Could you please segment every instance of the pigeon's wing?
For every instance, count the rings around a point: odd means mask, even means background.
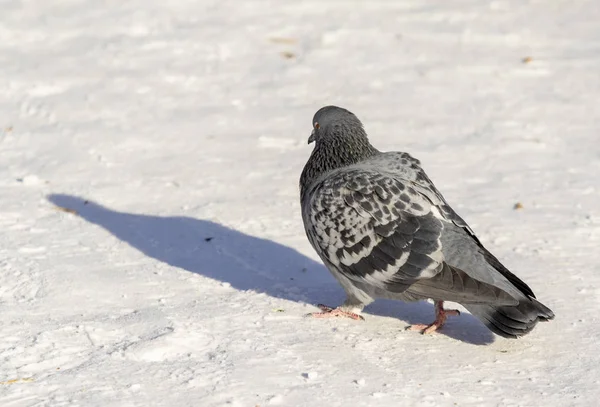
[[[414,158],[407,153],[397,152],[390,152],[382,155],[380,165],[390,171],[398,170],[398,163],[401,163],[400,168],[403,178],[409,181],[416,191],[428,200],[431,205],[435,208],[439,217],[444,220],[451,223],[462,230],[476,245],[485,261],[505,278],[522,293],[527,296],[535,298],[535,295],[529,286],[506,268],[493,254],[486,249],[468,224],[455,212],[435,186],[421,166],[420,161]],[[465,270],[471,274],[476,273],[480,270],[486,270],[485,266],[471,270]]]
[[[419,296],[453,301],[514,303],[514,299],[498,288],[472,278],[461,270],[450,266],[445,261],[440,240],[445,224],[432,210],[433,206],[428,198],[414,188],[414,184],[368,168],[350,167],[332,173],[326,178],[316,183],[303,206],[303,216],[309,239],[318,252],[340,273],[352,281],[373,286],[392,292],[408,292]]]

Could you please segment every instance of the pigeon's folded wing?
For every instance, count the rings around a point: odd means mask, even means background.
[[[392,292],[406,292],[420,296],[451,301],[512,304],[517,302],[512,296],[495,286],[480,281],[460,270],[445,263],[440,239],[446,222],[442,220],[429,199],[417,190],[412,182],[406,182],[373,170],[349,167],[335,172],[315,185],[303,206],[305,226],[310,240],[321,255],[339,272],[352,281],[373,286]]]

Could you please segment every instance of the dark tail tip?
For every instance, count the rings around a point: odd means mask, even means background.
[[[497,307],[490,305],[470,305],[466,307],[476,316],[493,332],[503,337],[512,338],[518,338],[527,334],[532,331],[536,324],[540,321],[547,321],[554,318],[554,313],[547,307],[531,296],[528,300],[522,300],[517,306],[505,306]]]
[[[534,298],[530,298],[531,302],[533,303],[536,308],[538,312],[538,319],[541,321],[548,321],[554,319],[555,315],[552,310]]]

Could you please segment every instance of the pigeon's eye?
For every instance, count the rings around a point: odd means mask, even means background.
[[[317,122],[315,122],[314,125],[315,129],[319,129],[320,127],[319,123]]]

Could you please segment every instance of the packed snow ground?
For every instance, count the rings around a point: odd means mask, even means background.
[[[597,1],[480,1],[476,0],[322,1],[1,0],[0,10],[0,407],[33,406],[590,406],[600,398],[600,61],[600,8]],[[432,304],[377,302],[365,310],[366,321],[303,319],[319,302],[336,306],[345,296],[308,244],[301,224],[297,181],[312,147],[306,145],[313,113],[327,103],[349,108],[363,120],[374,144],[381,149],[407,151],[418,157],[451,204],[472,226],[486,245],[553,309],[558,317],[519,341],[497,338],[468,313],[451,319],[440,334],[428,336],[403,331],[408,324],[432,320]]]

